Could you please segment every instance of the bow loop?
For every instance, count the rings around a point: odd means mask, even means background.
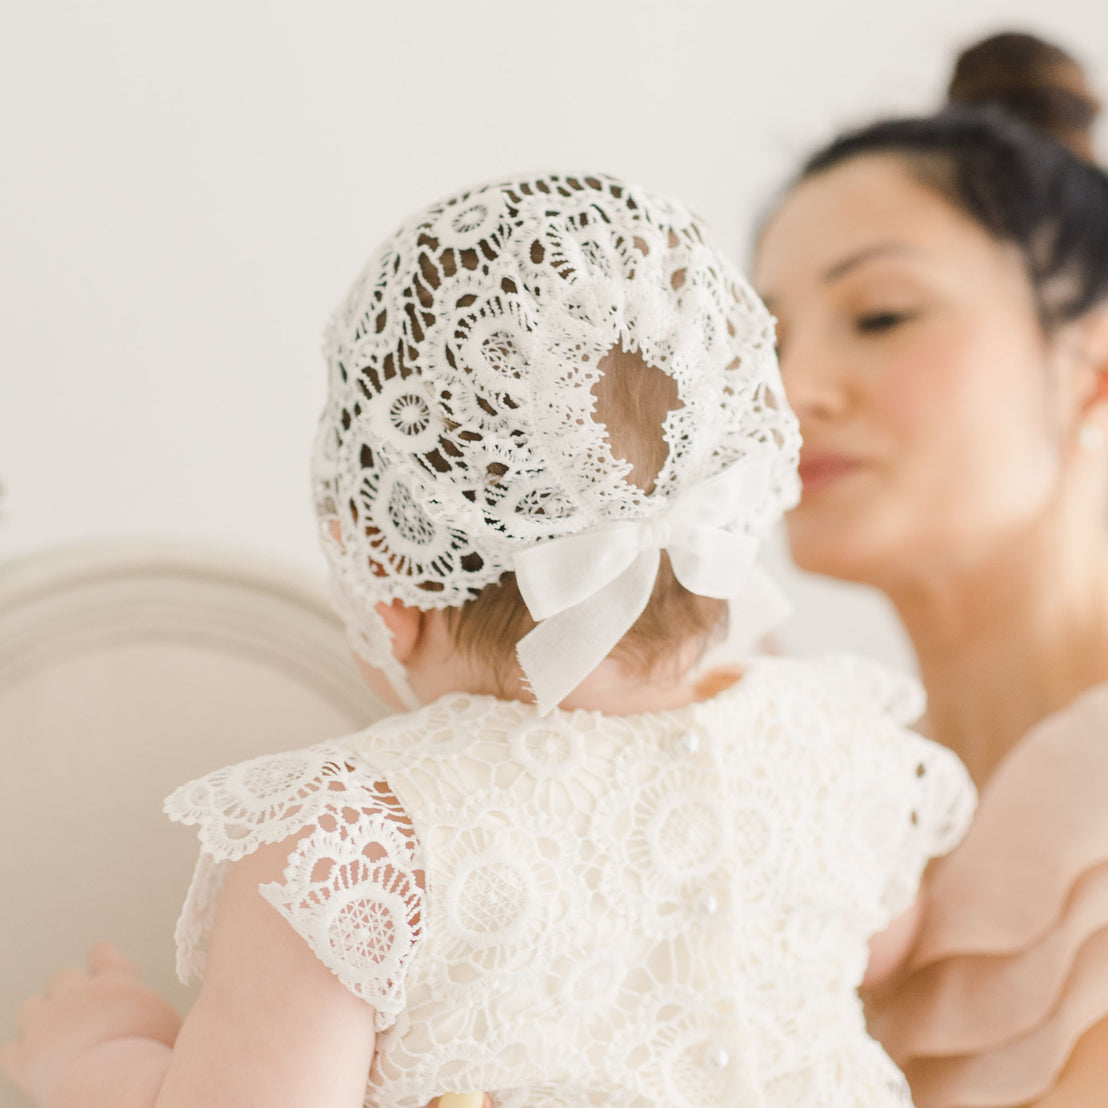
[[[683,586],[694,594],[720,599],[729,599],[737,594],[754,564],[759,544],[752,538],[718,528],[701,527],[693,529],[685,535],[680,543],[671,545],[667,550],[676,577]]]
[[[755,539],[730,529],[752,515],[768,493],[772,462],[766,454],[757,454],[736,462],[716,476],[679,494],[646,519],[613,521],[586,532],[551,539],[516,553],[513,566],[521,594],[537,626],[518,643],[518,657],[543,714],[553,708],[603,661],[644,611],[653,589],[662,549],[667,552],[677,580],[693,594],[722,599],[738,597],[753,569],[758,547]]]

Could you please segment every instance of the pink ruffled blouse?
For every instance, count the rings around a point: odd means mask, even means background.
[[[962,843],[928,872],[923,922],[906,978],[869,1006],[870,1029],[910,1079],[917,1108],[1011,1108],[1042,1096],[1053,1086],[1082,1035],[1108,1016],[1108,684],[1086,691],[1066,708],[1037,724],[1006,757],[982,791],[977,817]]]

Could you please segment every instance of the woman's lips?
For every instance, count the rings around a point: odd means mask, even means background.
[[[809,456],[802,455],[798,470],[804,494],[808,494],[831,484],[846,474],[859,468],[859,461],[849,457],[829,454],[814,454]]]

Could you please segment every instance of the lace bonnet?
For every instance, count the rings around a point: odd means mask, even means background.
[[[353,647],[415,705],[376,604],[396,600],[424,610],[459,606],[511,570],[538,626],[519,644],[520,662],[544,712],[561,700],[617,643],[646,603],[663,547],[683,584],[704,595],[734,597],[749,585],[756,544],[796,499],[799,435],[775,366],[772,317],[684,206],[603,175],[546,174],[471,188],[421,211],[384,242],[331,320],[324,339],[330,389],[315,445],[314,486],[322,541]],[[600,360],[619,347],[675,379],[679,401],[662,426],[669,453],[649,495],[625,479],[632,467],[611,454],[604,426],[592,417]]]

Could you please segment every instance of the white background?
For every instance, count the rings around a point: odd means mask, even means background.
[[[1101,0],[934,0],[909,5],[883,0],[793,3],[677,0],[452,0],[289,3],[284,0],[7,0],[0,13],[0,410],[0,559],[69,541],[126,534],[176,535],[252,551],[318,571],[306,466],[324,381],[318,338],[323,322],[378,240],[413,209],[467,183],[509,172],[549,168],[600,169],[679,196],[706,218],[742,262],[755,219],[803,154],[837,129],[879,113],[931,109],[957,47],[986,32],[1011,27],[1042,31],[1074,49],[1108,93],[1108,5]],[[785,646],[802,651],[843,644],[905,662],[909,658],[883,607],[860,591],[783,573],[800,610],[785,630]]]

